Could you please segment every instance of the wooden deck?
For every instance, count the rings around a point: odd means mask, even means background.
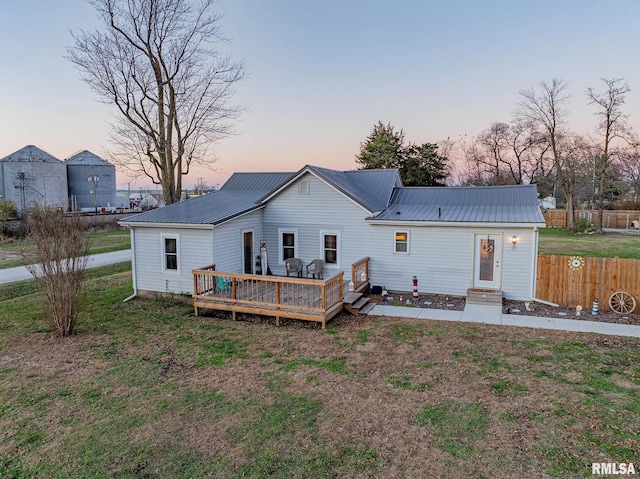
[[[196,317],[202,309],[230,311],[235,321],[237,313],[245,313],[270,316],[275,317],[276,325],[280,325],[280,318],[289,318],[320,322],[324,330],[327,321],[343,310],[345,290],[342,271],[329,279],[315,279],[242,274],[216,271],[215,264],[191,272],[194,276],[194,288],[193,301]],[[363,291],[368,285],[368,258],[364,258],[352,265],[352,276],[355,290]]]

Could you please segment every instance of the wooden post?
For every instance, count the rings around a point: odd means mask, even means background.
[[[236,283],[236,279],[232,276],[231,275],[232,291],[232,299],[234,303],[235,303],[237,299],[236,294],[237,294]]]

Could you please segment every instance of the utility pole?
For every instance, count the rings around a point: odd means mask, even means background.
[[[95,214],[99,213],[98,212],[97,203],[97,184],[99,181],[99,176],[93,174],[93,168],[92,170],[92,175],[88,177],[88,181],[93,183],[93,188],[92,192],[94,197],[94,206]]]

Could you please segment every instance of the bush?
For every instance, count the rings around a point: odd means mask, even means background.
[[[585,218],[579,218],[575,224],[574,228],[575,232],[580,233],[586,233],[591,232],[595,230],[595,226],[592,222]]]
[[[31,263],[35,258],[35,264],[26,264],[27,268],[34,277],[38,286],[42,289],[46,296],[47,319],[59,336],[67,337],[72,334],[79,311],[80,299],[84,290],[88,260],[87,255],[88,249],[83,226],[78,216],[66,217],[63,213],[51,208],[36,207],[26,218],[30,238],[35,246],[33,254],[22,253],[24,263]]]

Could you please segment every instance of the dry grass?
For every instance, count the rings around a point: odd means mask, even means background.
[[[192,307],[165,298],[120,302],[131,293],[128,274],[120,273],[95,282],[76,336],[65,339],[54,339],[34,310],[38,294],[0,302],[0,476],[52,478],[81,477],[173,478],[178,477],[400,477],[591,477],[591,462],[636,460],[640,448],[640,341],[582,334],[391,318],[341,317],[322,332],[317,326],[288,320],[278,329],[271,320],[232,321],[227,318],[194,317]]]

